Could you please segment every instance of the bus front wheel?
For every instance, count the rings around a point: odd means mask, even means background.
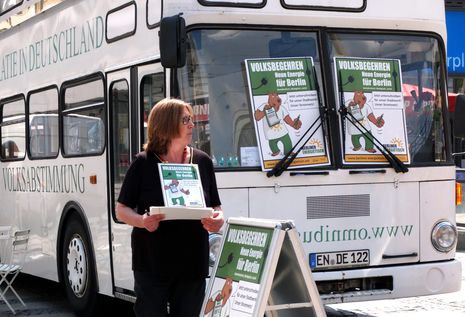
[[[76,217],[72,217],[66,226],[64,238],[65,236],[62,252],[62,264],[63,280],[65,287],[68,300],[73,309],[78,316],[88,316],[92,315],[94,309],[97,293],[96,279],[94,265],[95,261],[89,243],[90,239],[81,222]]]

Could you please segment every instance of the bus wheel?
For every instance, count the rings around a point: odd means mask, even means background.
[[[91,251],[89,242],[90,240],[80,221],[73,216],[66,226],[64,243],[62,253],[62,261],[63,279],[68,300],[73,309],[78,316],[90,316],[93,312],[97,295],[97,290],[95,270],[93,266],[95,262]]]
[[[210,233],[209,236],[209,266],[212,267],[214,266],[217,259],[219,255],[221,246],[222,238],[223,238],[221,233]]]

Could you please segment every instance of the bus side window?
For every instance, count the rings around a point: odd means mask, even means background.
[[[105,114],[104,107],[104,87],[102,79],[98,78],[88,79],[82,82],[80,81],[65,84],[63,118],[63,151],[65,156],[97,155],[103,152],[105,145],[105,133],[104,118]]]
[[[114,173],[115,183],[121,185],[125,174],[129,166],[130,135],[129,133],[130,127],[129,106],[130,108],[129,95],[129,83],[125,80],[120,80],[110,84],[110,101],[112,112],[112,120],[113,152],[115,156]],[[115,196],[118,194],[116,191]]]
[[[58,92],[56,88],[46,90],[35,93],[31,93],[29,97],[29,151],[31,158],[40,158],[55,157],[58,153]]]
[[[1,130],[1,143],[2,145],[1,158],[5,160],[19,159],[23,159],[25,156],[25,103],[23,97],[19,98],[15,98],[16,100],[6,102],[0,106],[1,110],[1,120],[0,124]]]
[[[144,138],[142,143],[145,144],[147,140],[147,125],[148,115],[152,107],[159,101],[165,97],[164,84],[164,73],[157,73],[155,74],[145,75],[141,81],[141,87],[140,87],[142,99],[143,104],[141,105],[143,113],[144,119]]]

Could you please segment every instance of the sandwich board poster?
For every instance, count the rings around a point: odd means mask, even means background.
[[[205,208],[205,203],[201,181],[197,164],[174,164],[164,163],[158,165],[162,188],[165,207],[184,207]]]
[[[215,275],[211,277],[213,279],[212,286],[205,299],[203,315],[207,317],[251,317],[259,303],[259,295],[264,273],[264,267],[270,251],[270,246],[274,231],[274,228],[268,228],[238,225],[239,224],[230,224],[225,236],[222,251],[217,264]]]
[[[292,57],[286,58],[245,59],[251,110],[253,117],[262,169],[265,171],[270,170],[287,154],[301,149],[289,168],[300,168],[319,165],[329,165],[330,161],[327,151],[327,144],[320,119],[320,102],[316,88],[313,57]]]
[[[349,57],[334,57],[334,64],[335,76],[338,85],[339,109],[345,108],[348,115],[340,117],[343,145],[343,162],[348,163],[379,164],[388,161],[375,145],[376,139],[404,163],[410,163],[402,86],[402,74],[400,61],[396,59],[380,59]]]

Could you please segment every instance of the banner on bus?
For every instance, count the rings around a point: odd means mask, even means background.
[[[334,57],[334,64],[335,75],[338,85],[339,107],[342,143],[343,159],[345,163],[355,164],[359,163],[366,164],[373,164],[386,163],[386,159],[379,148],[375,146],[376,140],[400,159],[404,163],[410,162],[402,85],[402,75],[400,61],[396,59],[379,59],[348,57]],[[347,115],[340,115],[346,111]]]
[[[295,58],[283,58],[249,59],[245,60],[249,90],[251,111],[253,115],[258,147],[263,171],[270,170],[288,153],[300,150],[289,168],[300,168],[304,167],[330,164],[327,148],[327,144],[321,122],[320,114],[322,110],[320,106],[314,72],[314,65],[312,57],[297,57]]]

